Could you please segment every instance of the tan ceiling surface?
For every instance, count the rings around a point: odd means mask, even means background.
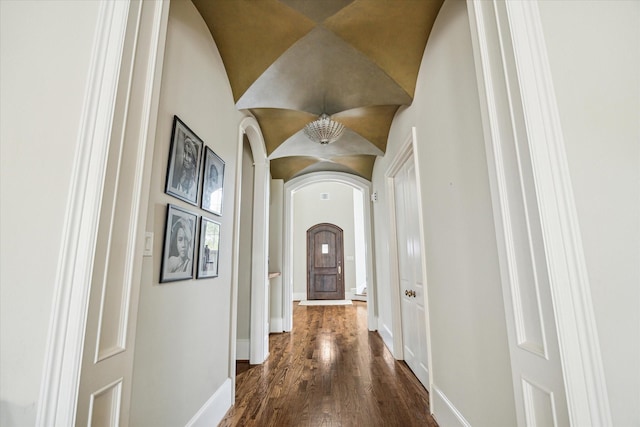
[[[385,152],[390,125],[399,106],[412,103],[419,67],[427,39],[443,0],[193,0],[211,32],[221,54],[238,108],[249,110],[258,120],[264,137],[273,177],[287,180],[303,174],[325,170],[351,173],[370,180],[375,158]],[[301,130],[324,112],[347,127],[344,135],[332,144],[322,146],[309,140]]]

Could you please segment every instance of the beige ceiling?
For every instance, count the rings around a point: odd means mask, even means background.
[[[354,174],[370,180],[376,156],[384,155],[390,126],[397,109],[412,102],[420,63],[428,37],[443,0],[193,0],[208,26],[221,54],[229,78],[237,108],[250,111],[256,118],[262,129],[273,177],[287,180],[303,174],[320,171],[339,171]],[[322,145],[310,141],[302,131],[305,125],[323,113],[331,115],[332,119],[345,125],[346,130],[341,138],[332,144]]]

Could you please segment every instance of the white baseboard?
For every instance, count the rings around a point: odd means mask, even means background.
[[[392,354],[394,354],[393,338],[393,334],[389,328],[385,324],[381,324],[378,328],[378,332],[382,338],[383,341]]]
[[[442,426],[463,427],[471,427],[471,425],[457,409],[441,390],[434,384],[432,387],[433,393],[432,400],[433,404],[432,413],[438,424]]]
[[[237,339],[236,344],[236,360],[250,360],[250,339]]]
[[[284,331],[284,322],[283,318],[271,318],[270,321],[270,333],[280,333]]]
[[[186,425],[186,427],[208,427],[218,425],[232,405],[232,381],[228,377],[225,381],[207,401],[189,421]]]
[[[293,301],[300,301],[305,300],[307,299],[307,295],[306,292],[293,292]]]

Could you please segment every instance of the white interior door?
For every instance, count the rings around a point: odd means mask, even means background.
[[[425,301],[424,294],[425,290],[424,286],[421,263],[422,251],[419,232],[418,203],[415,167],[412,155],[404,164],[396,175],[394,180],[396,220],[396,229],[398,256],[398,275],[400,282],[400,292],[403,346],[404,360],[428,390],[429,382]]]
[[[168,9],[162,2],[145,2],[134,0],[129,3],[125,35],[123,41],[121,62],[103,182],[95,250],[92,269],[75,417],[75,425],[88,426],[128,426],[128,421],[134,351],[138,291],[141,277],[143,249],[146,245],[144,229],[147,213],[152,151],[149,147],[155,136],[159,79],[156,54],[164,50],[163,41]]]
[[[500,264],[516,411],[519,426],[610,426],[604,384],[599,374],[597,338],[590,342],[591,321],[587,279],[581,270],[584,266],[576,223],[572,223],[573,205],[562,138],[546,55],[537,2],[467,1],[479,85]]]

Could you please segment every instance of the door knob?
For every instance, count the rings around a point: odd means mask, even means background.
[[[407,290],[405,290],[405,296],[409,296],[409,291]]]

